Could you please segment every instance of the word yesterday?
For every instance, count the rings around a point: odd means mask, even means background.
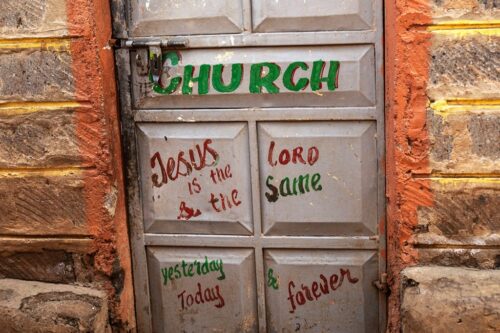
[[[207,256],[205,256],[205,260],[202,262],[195,259],[193,263],[188,263],[184,260],[179,264],[173,266],[167,267],[161,269],[161,273],[163,277],[163,284],[166,285],[170,281],[177,279],[180,279],[184,277],[192,277],[196,275],[200,276],[208,274],[212,272],[218,272],[221,274],[216,278],[219,280],[225,280],[225,274],[223,268],[223,263],[222,259],[208,260]]]
[[[162,57],[162,64],[158,82],[154,81],[152,73],[149,74],[149,79],[153,86],[155,93],[168,95],[180,90],[184,96],[193,94],[193,85],[197,82],[197,95],[207,95],[212,89],[220,93],[232,93],[239,89],[242,84],[246,64],[241,63],[227,64],[217,64],[213,65],[203,64],[198,67],[188,64],[183,66],[183,74],[171,77],[168,74],[168,67],[180,67],[181,57],[180,53],[174,52],[165,52]],[[275,82],[280,80],[287,91],[295,92],[305,90],[309,85],[312,91],[322,90],[322,83],[326,83],[328,90],[333,91],[338,87],[338,74],[340,65],[339,61],[328,61],[318,60],[311,63],[301,61],[291,62],[284,71],[279,64],[271,62],[264,62],[251,64],[249,70],[248,91],[253,94],[260,94],[265,89],[268,93],[275,94],[281,91]],[[223,79],[223,71],[230,66],[231,70],[231,77],[226,83]],[[328,72],[324,74],[327,63],[329,65]],[[303,72],[299,77],[298,71]]]

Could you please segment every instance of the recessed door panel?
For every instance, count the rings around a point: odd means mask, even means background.
[[[260,185],[262,189],[261,202],[264,234],[272,235],[333,235],[337,236],[372,235],[376,233],[377,217],[377,190],[376,131],[374,122],[344,121],[340,122],[316,122],[260,123],[258,128],[259,142]]]
[[[361,30],[372,28],[373,12],[372,2],[368,0],[334,1],[314,0],[252,0],[253,22],[253,31],[264,32],[300,31],[351,30]]]
[[[375,105],[374,66],[374,49],[366,44],[357,46],[301,47],[206,49],[183,51],[168,51],[163,56],[163,66],[159,82],[154,84],[149,75],[139,75],[140,69],[134,67],[136,94],[138,98],[138,107],[143,108],[224,107],[319,106],[371,106]]]
[[[377,291],[373,288],[372,283],[377,277],[377,266],[376,253],[371,251],[336,251],[314,250],[267,250],[264,255],[266,276],[268,283],[266,287],[267,319],[269,332],[372,332],[376,329],[377,319],[372,310],[377,307]]]
[[[243,30],[243,9],[242,0],[133,0],[131,11],[131,34],[135,37],[147,37],[153,35],[181,35],[204,34],[239,33]]]
[[[152,124],[138,124],[138,140],[140,148],[141,173],[143,182],[145,230],[150,233],[176,233],[225,234],[251,234],[253,230],[251,209],[252,205],[249,168],[248,128],[244,123]]]
[[[257,309],[256,300],[255,261],[253,250],[247,249],[166,248],[149,248],[148,253],[148,259],[154,319],[154,332],[239,332],[257,332]]]

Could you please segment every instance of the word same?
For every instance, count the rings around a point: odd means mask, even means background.
[[[322,187],[320,183],[321,179],[321,175],[318,172],[313,174],[303,174],[293,178],[287,177],[283,177],[279,182],[279,186],[277,187],[272,184],[274,178],[272,175],[268,175],[266,179],[266,186],[270,192],[266,192],[265,196],[270,203],[278,201],[279,197],[295,196],[304,194],[312,191],[321,191]],[[268,162],[271,167],[275,167],[279,165],[300,164],[312,166],[319,160],[319,151],[317,147],[309,147],[306,155],[303,147],[299,146],[292,149],[291,151],[285,148],[278,154],[278,158],[275,159],[274,154],[275,142],[271,141],[268,152]]]
[[[317,301],[321,296],[329,294],[331,289],[332,292],[336,291],[343,283],[345,276],[350,284],[356,284],[359,280],[357,277],[352,277],[349,269],[340,268],[340,276],[336,274],[332,274],[328,279],[322,274],[318,275],[322,282],[313,281],[310,287],[303,284],[300,285],[301,290],[295,291],[294,290],[296,286],[293,280],[288,283],[288,291],[289,295],[287,299],[290,301],[291,306],[290,313],[294,313],[298,305],[303,305],[308,301]]]
[[[217,285],[213,288],[205,288],[202,293],[202,288],[200,283],[197,283],[197,291],[193,294],[188,293],[184,290],[176,296],[181,300],[181,305],[183,310],[188,308],[195,304],[201,304],[213,302],[218,300],[218,303],[213,305],[217,308],[221,308],[225,306],[225,302],[221,292],[219,285]]]
[[[168,281],[170,281],[184,277],[192,277],[196,275],[200,276],[208,274],[212,272],[219,272],[218,280],[225,280],[225,274],[223,268],[223,263],[222,259],[209,260],[206,255],[204,262],[196,260],[192,263],[188,263],[184,260],[179,264],[173,266],[162,268],[161,271],[163,278],[163,284],[167,285]]]
[[[276,94],[280,92],[279,86],[275,83],[280,78],[285,89],[292,92],[296,92],[306,89],[309,85],[312,91],[322,90],[322,83],[326,83],[329,91],[334,91],[338,86],[339,61],[328,61],[329,67],[328,72],[325,77],[324,72],[327,62],[318,59],[311,64],[301,61],[291,62],[283,72],[279,64],[271,62],[263,62],[250,65],[248,91],[253,94],[261,94],[264,88],[268,93]],[[231,68],[231,77],[228,83],[223,82],[223,72],[229,65],[219,64],[211,65],[203,64],[198,67],[191,65],[183,65],[183,75],[170,77],[164,68],[177,67],[181,61],[181,55],[176,52],[165,52],[162,57],[162,65],[158,83],[154,82],[152,73],[150,73],[149,78],[156,93],[168,95],[177,91],[180,87],[183,95],[192,95],[194,83],[198,84],[197,95],[207,95],[212,89],[220,93],[230,93],[242,90],[241,87],[245,70],[245,64],[241,63],[230,64]],[[297,79],[296,75],[299,70],[306,73],[310,70],[308,77],[301,77]],[[198,77],[193,74],[198,71]]]

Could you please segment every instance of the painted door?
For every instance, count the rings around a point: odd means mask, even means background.
[[[323,0],[115,0],[115,36],[123,40],[116,56],[120,84],[124,141],[127,169],[130,232],[133,245],[134,275],[139,331],[148,332],[383,332],[385,317],[385,298],[374,285],[385,272],[384,246],[383,147],[382,0],[327,1]]]

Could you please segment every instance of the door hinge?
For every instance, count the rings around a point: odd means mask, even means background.
[[[373,285],[381,292],[386,294],[389,293],[389,287],[387,281],[387,273],[382,273],[379,280],[373,281]]]
[[[162,49],[177,48],[184,48],[188,46],[188,40],[184,38],[161,39],[155,38],[142,38],[138,39],[129,39],[113,40],[112,43],[116,48],[137,49],[136,55],[136,59],[137,70],[139,75],[150,75],[153,82],[157,84],[160,82],[163,71],[163,54]]]

